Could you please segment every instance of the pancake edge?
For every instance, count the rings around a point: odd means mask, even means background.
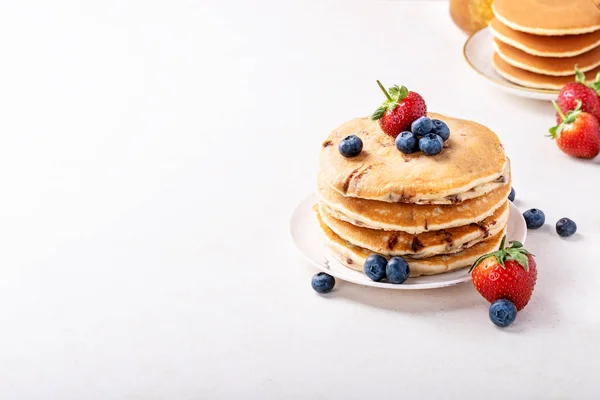
[[[358,226],[364,227],[377,230],[394,231],[403,231],[412,234],[419,234],[427,231],[447,229],[481,221],[491,215],[500,207],[504,204],[511,190],[511,183],[505,184],[505,195],[498,203],[493,205],[492,209],[471,220],[460,219],[456,219],[447,224],[429,224],[426,230],[423,226],[415,228],[384,223],[382,223],[367,219],[362,215],[348,212],[337,208],[321,196],[317,190],[316,194],[317,200],[335,212],[334,217]],[[360,221],[360,225],[355,222]]]
[[[542,52],[526,46],[523,44],[500,34],[489,25],[490,30],[494,36],[496,38],[506,44],[514,47],[527,53],[535,56],[544,57],[568,58],[580,55],[592,50],[600,45],[600,40],[593,44],[580,50],[568,52],[559,53],[553,52]]]
[[[482,254],[476,254],[476,255],[448,266],[439,265],[434,267],[426,264],[421,264],[426,260],[404,259],[409,263],[410,269],[410,277],[427,276],[436,275],[471,266]],[[325,237],[325,245],[330,251],[336,260],[348,268],[363,273],[364,259],[357,263],[350,257],[357,257],[351,250],[343,246],[332,241]],[[496,236],[491,237],[487,240],[496,240],[495,247],[499,246],[502,238],[506,233],[507,228],[505,226],[502,231]],[[352,263],[347,262],[351,259]]]
[[[410,201],[397,201],[402,197],[390,191],[386,195],[379,197],[361,197],[352,193],[345,193],[341,191],[329,182],[324,174],[323,175],[330,188],[334,190],[344,197],[355,198],[392,203],[400,203],[420,205],[446,205],[459,204],[464,201],[481,197],[501,187],[505,183],[498,183],[497,188],[495,181],[504,176],[506,178],[509,173],[509,160],[506,156],[505,162],[500,172],[486,177],[475,180],[467,185],[449,190],[435,193],[435,196],[423,194],[410,198]],[[461,197],[459,201],[452,201],[447,197],[457,196]],[[474,192],[474,195],[468,195],[469,192]],[[482,190],[476,190],[481,187],[485,188]],[[389,199],[396,199],[394,202]]]
[[[504,24],[512,29],[523,32],[543,36],[557,36],[574,35],[594,32],[600,29],[600,24],[584,28],[558,29],[550,29],[532,28],[519,25],[508,20],[499,14],[498,13],[493,3],[492,5],[492,9],[494,16]]]
[[[321,203],[317,203],[317,207],[321,222],[327,226],[332,231],[341,238],[355,246],[380,254],[391,257],[396,256],[408,256],[415,259],[425,258],[437,255],[447,255],[459,252],[498,234],[507,224],[510,216],[510,205],[506,210],[495,222],[493,228],[488,230],[487,236],[480,236],[466,235],[467,239],[460,242],[455,242],[456,246],[450,249],[444,243],[433,246],[431,246],[425,251],[415,252],[411,253],[387,251],[387,252],[367,246],[363,243],[356,243],[346,237],[326,222],[323,218],[323,213],[329,211],[323,209],[327,207]],[[382,231],[382,234],[384,234],[392,231]],[[494,212],[500,208],[509,201],[507,201]],[[330,214],[330,218],[336,218]],[[476,224],[482,221],[470,223]],[[362,229],[367,227],[358,227]]]
[[[541,75],[552,76],[575,76],[574,69],[575,64],[573,64],[573,68],[569,70],[565,70],[557,72],[551,72],[533,67],[514,60],[508,57],[502,52],[497,44],[493,43],[496,52],[504,61],[513,66],[524,70],[536,73]],[[589,66],[583,67],[579,67],[579,70],[584,73],[594,69],[600,65],[600,59],[598,59],[596,63]]]
[[[551,89],[558,90],[562,89],[563,85],[557,84],[559,85],[547,84],[549,85],[531,83],[527,81],[520,80],[500,70],[497,66],[493,58],[492,59],[492,65],[494,69],[500,76],[509,81],[525,88],[546,89]]]

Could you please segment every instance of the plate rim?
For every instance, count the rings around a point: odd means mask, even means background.
[[[425,290],[442,288],[457,285],[471,280],[471,274],[455,279],[442,282],[419,283],[408,285],[399,285],[387,283],[356,279],[352,277],[340,276],[325,265],[331,261],[325,259],[323,265],[309,257],[300,247],[297,243],[294,233],[293,222],[296,220],[295,215],[301,210],[304,203],[316,202],[317,198],[316,193],[312,192],[296,203],[290,218],[288,227],[290,236],[297,252],[299,252],[303,259],[320,271],[329,273],[337,279],[359,285],[383,289],[400,290]],[[511,201],[510,203],[511,211],[516,210],[521,217],[524,226],[525,224],[520,210]],[[523,245],[527,237],[527,230],[525,230],[523,236]],[[455,270],[460,271],[461,269]]]
[[[526,92],[540,94],[557,96],[560,91],[553,89],[545,89],[529,88],[522,86],[506,81],[500,81],[489,76],[482,72],[471,62],[466,54],[468,45],[475,36],[481,33],[486,30],[490,30],[489,26],[485,26],[469,35],[464,44],[462,51],[464,59],[471,69],[484,78],[490,82],[496,85],[511,89],[522,92]]]

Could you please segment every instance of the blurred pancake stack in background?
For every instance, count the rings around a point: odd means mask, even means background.
[[[492,62],[495,69],[505,79],[525,87],[541,89],[559,89],[567,83],[574,81],[575,66],[584,73],[588,81],[592,81],[600,71],[600,7],[592,0],[495,0],[492,6],[494,17],[489,25],[494,37],[495,52]]]

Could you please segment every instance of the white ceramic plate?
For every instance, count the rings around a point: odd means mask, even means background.
[[[515,95],[534,99],[551,101],[556,99],[559,92],[558,90],[534,89],[521,86],[510,82],[501,77],[494,69],[492,65],[492,57],[495,51],[493,43],[493,35],[490,28],[486,27],[471,35],[467,40],[463,48],[464,57],[468,64],[481,76],[488,82],[504,91]]]
[[[316,202],[316,196],[312,194],[299,203],[292,215],[290,223],[291,236],[296,246],[307,261],[320,270],[342,280],[367,286],[402,290],[439,288],[453,285],[471,280],[471,276],[466,268],[437,275],[410,278],[403,284],[393,284],[373,281],[361,272],[352,270],[335,260],[326,248],[322,237],[322,233],[312,207]],[[517,207],[510,203],[511,209],[510,218],[508,224],[507,240],[518,240],[524,244],[527,232],[526,224],[521,213]]]

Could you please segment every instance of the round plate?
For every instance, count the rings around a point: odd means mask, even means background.
[[[325,245],[322,237],[322,233],[312,207],[317,201],[316,196],[312,194],[299,203],[293,213],[290,223],[290,228],[293,241],[301,253],[308,262],[320,270],[342,280],[367,286],[402,290],[439,288],[453,285],[471,280],[471,276],[468,272],[469,267],[437,275],[410,278],[403,284],[394,284],[373,281],[362,273],[351,269],[338,262],[331,255]],[[520,211],[510,202],[510,216],[508,224],[507,240],[517,240],[524,243],[527,232],[526,224]]]
[[[541,100],[555,100],[559,92],[558,90],[542,89],[527,88],[510,82],[501,77],[494,69],[492,63],[492,58],[495,51],[493,43],[493,35],[488,26],[470,35],[463,48],[464,57],[467,62],[477,73],[495,86],[509,93],[519,96]]]

